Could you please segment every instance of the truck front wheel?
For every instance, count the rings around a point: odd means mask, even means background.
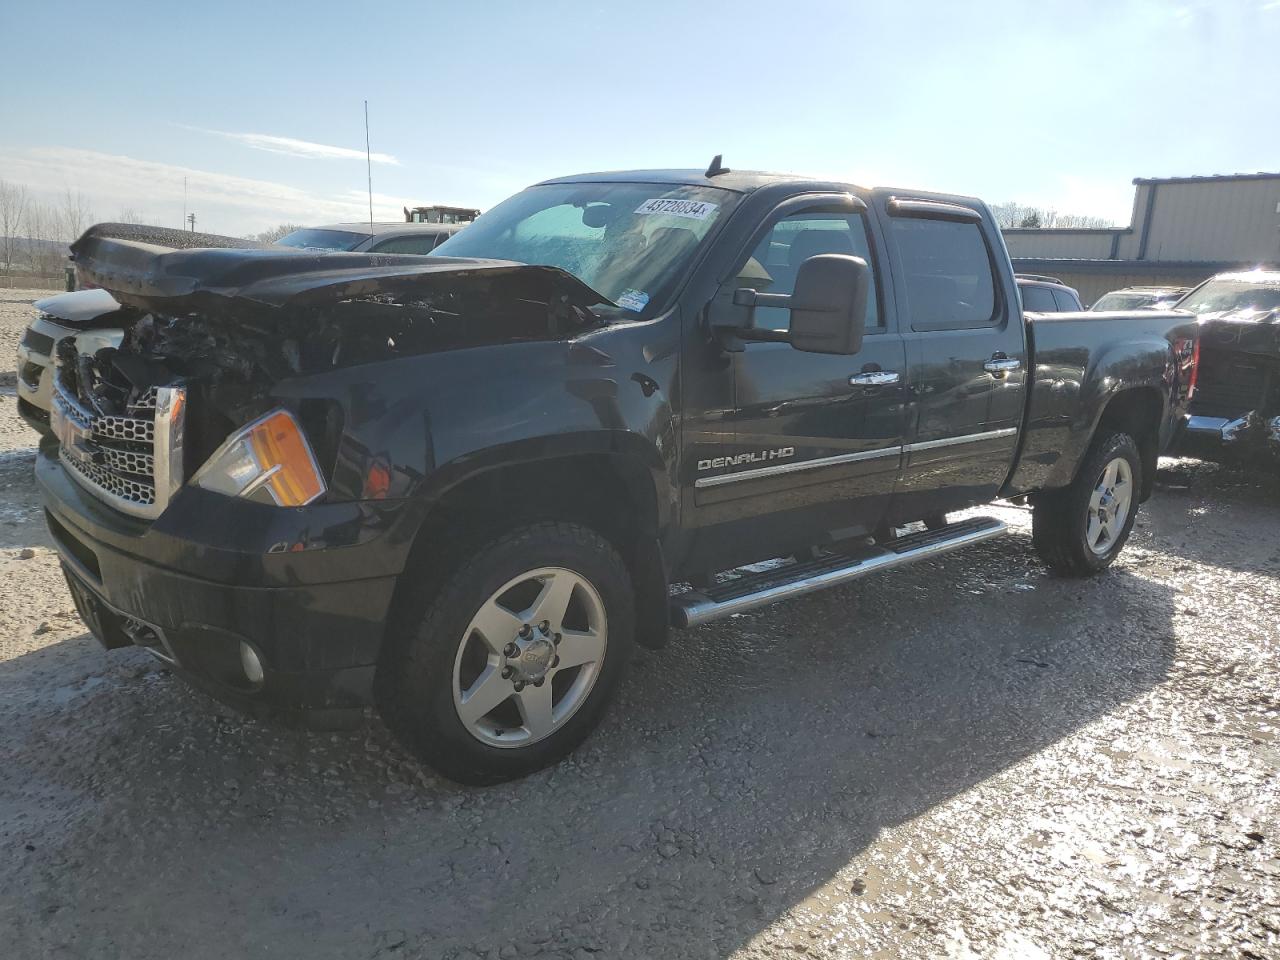
[[[1134,439],[1124,432],[1106,432],[1097,437],[1071,485],[1063,489],[1037,495],[1033,505],[1033,544],[1039,556],[1053,570],[1061,575],[1078,577],[1091,576],[1109,567],[1121,551],[1130,534],[1136,515],[1141,484],[1141,458]]]
[[[632,646],[635,615],[633,591],[627,568],[615,549],[594,531],[575,524],[547,522],[520,528],[477,549],[447,578],[403,637],[388,639],[393,644],[380,667],[379,704],[389,726],[410,749],[445,776],[466,784],[490,784],[519,777],[556,762],[574,749],[598,724],[619,683]]]

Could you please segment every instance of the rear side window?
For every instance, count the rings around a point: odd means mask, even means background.
[[[1057,303],[1057,309],[1061,312],[1071,312],[1080,311],[1083,309],[1077,298],[1070,291],[1063,289],[1053,289],[1053,296]]]
[[[912,329],[917,331],[978,328],[995,324],[998,320],[996,294],[990,254],[979,225],[974,223],[900,217],[889,219],[890,232],[903,268],[908,312]]]
[[[1032,285],[1019,285],[1024,309],[1028,311],[1039,312],[1055,312],[1060,309],[1055,301],[1053,292],[1047,287]]]

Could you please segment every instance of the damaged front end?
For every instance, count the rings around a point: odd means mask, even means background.
[[[1276,310],[1201,315],[1200,359],[1196,386],[1186,430],[1186,452],[1212,457],[1227,454],[1245,459],[1280,460],[1280,327]]]
[[[268,248],[174,250],[96,227],[71,247],[81,277],[109,291],[123,307],[117,316],[125,333],[119,347],[79,355],[72,340],[62,340],[57,348],[51,426],[60,443],[59,458],[75,480],[120,511],[147,519],[156,517],[189,479],[216,491],[286,505],[308,503],[324,491],[323,477],[336,460],[343,411],[325,400],[302,400],[287,408],[271,398],[282,381],[404,356],[515,341],[560,339],[601,324],[590,307],[608,302],[565,271],[501,261],[321,253]]]

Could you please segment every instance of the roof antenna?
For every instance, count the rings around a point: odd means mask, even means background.
[[[717,154],[713,159],[704,174],[705,177],[710,178],[731,172],[730,170],[722,165],[722,154]]]
[[[371,157],[369,133],[368,106],[367,98],[364,102],[364,112],[366,140],[367,179],[368,187],[369,215],[370,235],[374,235],[373,206],[373,202],[371,182]]]

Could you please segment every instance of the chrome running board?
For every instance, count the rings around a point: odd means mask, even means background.
[[[851,554],[831,554],[722,582],[710,587],[679,594],[670,598],[671,624],[678,627],[691,627],[778,601],[799,596],[943,554],[962,547],[998,536],[1006,531],[1006,524],[994,518],[980,517],[949,524],[941,529],[912,534],[882,545],[870,546]]]

